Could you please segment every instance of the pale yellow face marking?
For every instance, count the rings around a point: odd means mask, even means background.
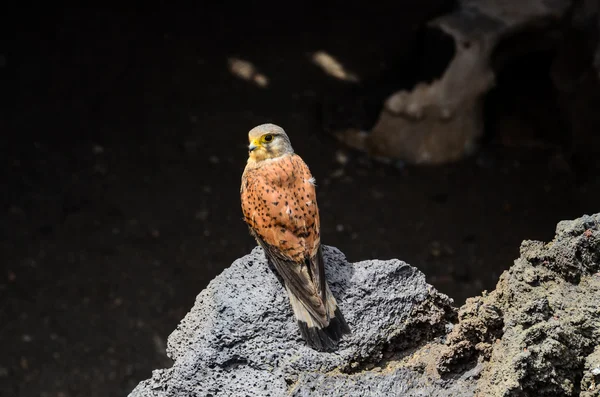
[[[277,149],[277,147],[273,145],[279,137],[273,134],[267,133],[258,137],[254,137],[249,134],[249,158],[255,161],[260,161],[271,158],[279,157],[281,154]]]
[[[264,160],[278,158],[284,155],[294,153],[288,137],[282,128],[272,124],[264,124],[251,129],[248,134],[249,148],[249,162],[259,162]]]

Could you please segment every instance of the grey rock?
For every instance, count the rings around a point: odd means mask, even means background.
[[[236,261],[201,292],[193,308],[169,338],[167,353],[175,361],[171,368],[154,371],[151,378],[140,383],[129,397],[246,396],[547,396],[600,396],[600,214],[558,223],[555,239],[548,243],[525,241],[521,247],[521,255],[510,269],[502,274],[495,290],[467,300],[458,312],[451,305],[452,301],[426,283],[424,275],[404,262],[371,260],[352,264],[335,248],[325,246],[326,269],[331,288],[353,332],[343,339],[337,352],[321,353],[308,348],[301,339],[283,288],[258,247],[249,255]]]
[[[422,397],[458,397],[474,395],[474,383],[464,380],[459,380],[450,382],[428,378],[419,371],[398,367],[390,371],[368,371],[356,376],[341,373],[333,374],[310,373],[302,375],[296,387],[291,389],[289,395],[298,397],[319,396],[385,396]]]
[[[379,375],[365,370],[389,356],[392,352],[396,355],[445,333],[455,314],[451,299],[433,289],[418,270],[398,260],[383,261],[373,260],[350,264],[336,248],[325,247],[326,271],[330,286],[353,333],[343,339],[336,353],[321,353],[308,348],[301,338],[283,287],[265,259],[262,249],[256,248],[248,255],[236,261],[200,293],[193,308],[169,337],[167,353],[175,362],[172,368],[154,371],[152,378],[143,382],[131,393],[130,397],[153,396],[283,396],[293,389],[295,395],[318,395],[327,390],[339,389],[342,395],[348,395],[348,386],[359,395],[387,395],[394,390],[403,390],[412,395],[453,395],[445,382],[428,381],[417,372],[403,369]],[[324,380],[319,377],[331,373],[338,375]],[[375,390],[373,382],[376,377],[379,384]]]
[[[446,349],[437,365],[440,372],[458,375],[471,365],[478,363],[485,365],[477,384],[478,395],[493,396],[600,396],[600,379],[592,372],[598,364],[598,348],[600,344],[600,250],[600,214],[558,223],[555,237],[551,242],[525,241],[521,246],[521,256],[510,269],[502,274],[495,290],[483,296],[469,299],[459,312],[459,324],[448,334]],[[500,318],[486,317],[481,309],[487,306],[502,314]]]

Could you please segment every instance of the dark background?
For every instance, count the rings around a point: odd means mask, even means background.
[[[401,258],[422,270],[433,285],[462,304],[467,297],[493,288],[501,272],[513,263],[522,239],[551,239],[556,222],[599,210],[600,180],[572,166],[567,146],[556,147],[555,135],[534,146],[519,143],[519,136],[545,137],[549,129],[563,131],[548,76],[548,53],[521,60],[503,71],[487,105],[488,131],[495,131],[478,154],[455,164],[435,167],[387,166],[346,150],[323,130],[324,103],[350,101],[361,95],[379,104],[379,96],[413,84],[423,70],[436,70],[437,59],[418,49],[420,23],[448,8],[447,1],[419,0],[367,6],[365,2],[315,2],[229,3],[185,9],[161,6],[113,10],[88,8],[28,9],[5,14],[0,63],[2,89],[0,171],[0,396],[123,396],[156,368],[170,365],[164,349],[167,336],[193,304],[195,297],[217,273],[256,246],[242,221],[239,200],[240,177],[247,157],[246,132],[257,124],[273,121],[286,129],[297,152],[306,160],[317,180],[323,243],[340,248],[350,260]],[[312,52],[326,50],[365,83],[357,87],[330,77],[311,62]],[[227,65],[231,56],[250,61],[270,80],[265,89],[232,75]],[[363,122],[371,123],[379,112],[375,108]]]

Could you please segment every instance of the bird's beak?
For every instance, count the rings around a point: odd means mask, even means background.
[[[249,152],[251,152],[258,148],[258,146],[255,142],[251,142],[249,146],[248,147]]]

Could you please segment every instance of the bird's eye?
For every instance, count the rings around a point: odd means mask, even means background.
[[[268,134],[264,136],[263,139],[266,142],[271,142],[273,139],[273,135],[269,134]]]

